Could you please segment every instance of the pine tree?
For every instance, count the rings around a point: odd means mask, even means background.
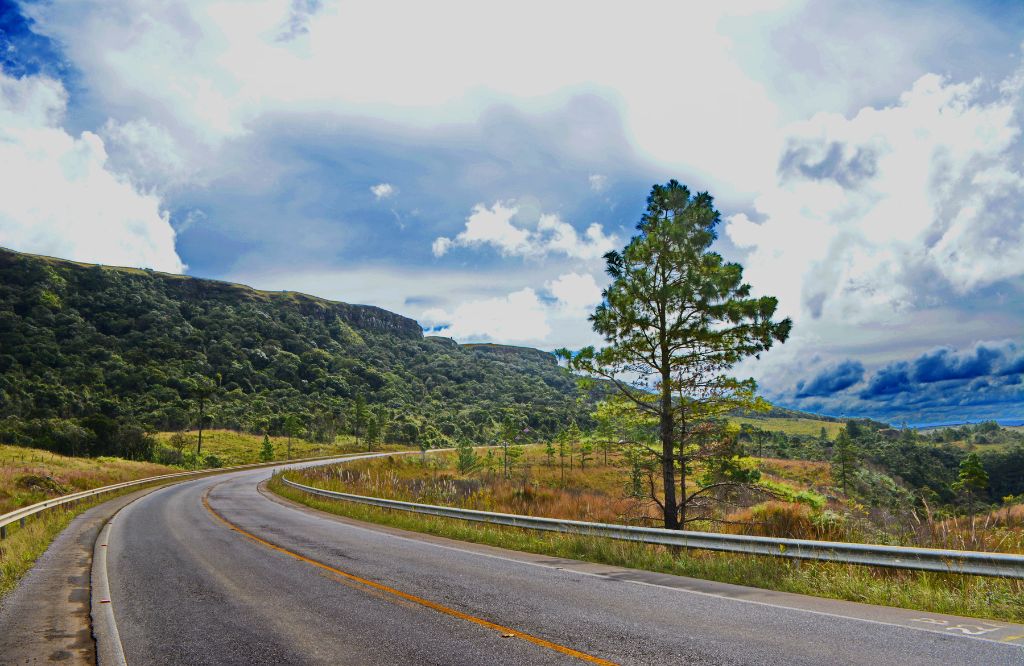
[[[284,424],[284,429],[287,436],[287,459],[291,459],[292,438],[300,435],[303,430],[301,421],[297,415],[293,414],[289,414],[285,419]]]
[[[262,445],[259,455],[259,459],[263,462],[269,462],[273,460],[275,456],[274,448],[267,434],[264,434]]]
[[[579,459],[580,463],[580,469],[584,471],[586,463],[591,459],[593,449],[593,445],[587,438],[581,442]]]
[[[621,252],[609,252],[605,257],[612,282],[591,318],[595,331],[604,336],[606,344],[600,351],[588,346],[575,354],[563,349],[557,353],[575,370],[608,379],[617,391],[641,410],[658,417],[661,445],[662,494],[652,494],[652,500],[662,506],[665,528],[678,529],[697,516],[687,516],[689,500],[686,478],[692,464],[713,454],[714,428],[730,410],[762,406],[755,398],[756,385],[752,379],[741,381],[728,376],[728,371],[744,358],[757,355],[789,337],[791,320],[773,321],[778,299],[751,296],[751,286],[742,282],[742,267],[711,251],[720,217],[708,192],[694,194],[675,180],[652,187],[647,209],[637,227],[639,232]]]
[[[456,444],[456,456],[457,468],[460,474],[466,475],[476,471],[480,466],[480,461],[478,456],[469,440],[465,438],[460,438]]]
[[[849,482],[854,470],[856,458],[856,446],[844,427],[839,433],[833,445],[832,468],[833,478],[840,482],[844,495],[848,495]]]
[[[960,461],[958,479],[952,485],[952,489],[956,492],[966,494],[968,510],[971,520],[972,541],[975,535],[975,507],[976,495],[984,492],[989,486],[989,476],[983,465],[977,453],[970,453]]]

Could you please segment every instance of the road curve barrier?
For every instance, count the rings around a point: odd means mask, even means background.
[[[1024,555],[838,542],[687,531],[568,520],[491,512],[393,500],[344,493],[317,488],[292,481],[282,476],[283,483],[292,488],[314,495],[379,507],[442,517],[529,529],[608,538],[668,546],[787,558],[797,560],[812,560],[900,569],[1024,579]]]
[[[7,527],[16,522],[23,528],[28,517],[57,507],[73,503],[99,495],[127,488],[198,476],[242,470],[332,459],[341,457],[336,455],[261,463],[257,463],[221,468],[212,468],[161,475],[100,487],[58,497],[20,508],[0,516],[0,539],[7,538]]]

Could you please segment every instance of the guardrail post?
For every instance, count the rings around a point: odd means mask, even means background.
[[[24,517],[19,520],[19,524],[21,528],[24,528],[26,523],[26,517],[25,519]]]
[[[6,526],[2,526],[1,528],[0,526],[0,539],[6,539],[7,535],[7,528]]]

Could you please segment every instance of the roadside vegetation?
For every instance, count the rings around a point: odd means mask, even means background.
[[[94,488],[147,477],[176,472],[181,469],[152,463],[131,461],[110,457],[88,458],[64,456],[37,449],[0,445],[0,514],[51,498]]]
[[[581,536],[541,532],[434,517],[315,497],[283,485],[279,474],[270,481],[270,489],[288,499],[328,512],[349,518],[471,542],[541,554],[810,595],[1004,621],[1024,622],[1024,585],[1021,581],[891,570],[840,564],[789,561],[777,558],[737,555],[696,550],[675,551],[670,548]],[[289,478],[311,485],[357,493],[480,509],[603,521],[632,503],[620,493],[621,469],[596,463],[584,470],[576,469],[563,482],[544,465],[544,447],[530,447],[522,459],[522,467],[514,467],[515,479],[505,480],[497,464],[468,474],[458,473],[458,454],[432,453],[425,465],[417,456],[401,456],[287,473]],[[795,491],[801,485],[794,477],[816,476],[816,470],[782,461],[783,476]],[[779,469],[779,461],[764,461],[764,469]],[[529,468],[531,480],[524,483],[522,474]],[[775,527],[792,527],[787,521]]]

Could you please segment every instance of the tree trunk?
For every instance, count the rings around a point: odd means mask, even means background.
[[[660,433],[662,445],[662,463],[664,498],[664,521],[666,529],[679,529],[677,510],[674,466],[675,462],[674,457],[672,399],[669,373],[667,367],[662,373],[661,398]]]
[[[204,411],[204,399],[200,398],[199,404],[200,412],[199,425],[198,436],[197,453],[197,457],[201,455],[202,440],[203,430],[203,423],[205,414]]]

